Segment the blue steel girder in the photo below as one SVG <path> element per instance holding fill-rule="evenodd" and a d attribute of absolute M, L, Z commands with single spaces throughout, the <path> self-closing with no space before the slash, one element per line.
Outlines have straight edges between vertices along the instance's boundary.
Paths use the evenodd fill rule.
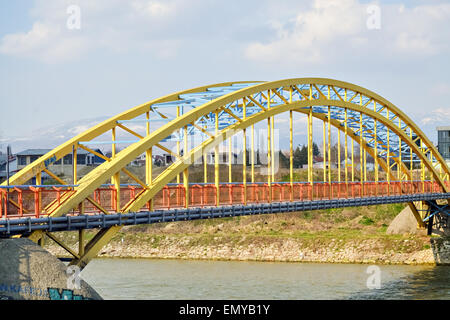
<path fill-rule="evenodd" d="M 268 108 L 268 97 L 270 101 L 270 108 L 283 104 L 290 99 L 290 90 L 293 101 L 324 98 L 345 101 L 368 108 L 379 113 L 391 121 L 398 122 L 398 127 L 406 132 L 407 125 L 402 121 L 392 111 L 388 112 L 387 108 L 379 103 L 375 104 L 372 98 L 367 97 L 355 91 L 334 86 L 305 84 L 285 88 L 280 87 L 269 92 L 265 91 L 252 94 L 251 97 L 263 107 Z M 413 152 L 411 157 L 411 148 L 383 124 L 379 122 L 376 123 L 377 133 L 375 137 L 375 120 L 368 115 L 347 109 L 347 127 L 353 129 L 356 136 L 362 136 L 367 146 L 374 148 L 376 143 L 379 150 L 379 156 L 383 158 L 397 158 L 401 156 L 403 161 L 420 161 L 420 157 Z M 172 107 L 181 107 L 182 114 L 207 102 L 211 101 L 231 92 L 255 85 L 256 83 L 242 83 L 229 86 L 209 88 L 204 92 L 184 94 L 180 95 L 178 100 L 155 104 L 151 106 L 151 110 L 155 112 L 158 121 L 169 121 L 175 117 L 164 117 L 159 109 L 164 109 Z M 345 125 L 345 109 L 340 107 L 314 106 L 312 111 L 328 115 L 328 108 L 330 108 L 330 116 Z M 200 118 L 194 123 L 212 134 L 215 130 L 215 114 L 211 113 Z M 236 123 L 236 119 L 225 111 L 221 110 L 218 115 L 218 129 L 221 130 Z M 243 99 L 239 99 L 222 107 L 242 119 L 244 110 L 243 105 Z M 251 116 L 261 111 L 261 107 L 249 100 L 246 104 L 246 115 Z M 163 141 L 179 141 L 183 139 L 184 131 L 180 130 Z M 207 135 L 193 125 L 188 125 L 188 135 L 200 134 L 205 136 Z M 360 128 L 362 121 L 362 133 Z M 389 144 L 389 150 L 386 149 Z"/>
<path fill-rule="evenodd" d="M 373 148 L 375 147 L 374 139 L 377 139 L 377 144 L 379 148 L 385 147 L 387 150 L 387 135 L 383 132 L 388 128 L 382 124 L 377 124 L 377 136 L 374 138 L 374 119 L 363 114 L 362 117 L 362 136 L 365 140 L 367 145 Z M 356 136 L 361 136 L 360 119 L 360 113 L 348 110 L 347 124 L 348 128 L 352 128 Z M 399 147 L 398 136 L 391 131 L 390 132 L 389 153 L 391 157 L 399 157 Z M 329 107 L 334 109 L 332 113 L 330 109 L 330 118 L 340 120 L 343 126 L 345 125 L 345 118 L 344 114 L 345 112 L 343 108 L 335 107 Z M 328 114 L 328 107 L 313 107 L 313 112 L 319 113 Z M 407 144 L 403 143 L 405 147 L 405 152 L 409 151 Z M 380 154 L 383 158 L 383 153 Z"/>
<path fill-rule="evenodd" d="M 230 86 L 209 88 L 204 92 L 184 94 L 179 95 L 179 100 L 172 101 L 154 104 L 149 108 L 153 111 L 159 121 L 166 121 L 171 118 L 167 117 L 163 117 L 161 112 L 159 112 L 158 108 L 167 108 L 180 107 L 181 115 L 185 113 L 185 108 L 195 108 L 208 102 L 218 98 L 226 94 L 257 84 L 258 83 L 246 83 L 234 84 Z M 206 130 L 211 129 L 211 127 L 215 127 L 215 118 L 213 114 L 203 116 L 197 120 L 195 124 L 202 127 L 206 126 Z M 236 119 L 228 115 L 225 111 L 219 112 L 219 128 L 220 130 L 231 124 L 235 123 Z M 181 131 L 164 139 L 163 142 L 170 141 L 179 141 L 185 138 L 183 130 L 179 130 Z M 193 135 L 202 131 L 191 125 L 187 126 L 187 135 Z M 229 109 L 233 103 L 232 103 L 224 107 Z"/>
<path fill-rule="evenodd" d="M 360 115 L 357 111 L 347 110 L 347 126 L 353 129 L 357 136 L 362 136 L 367 140 L 366 144 L 374 149 L 376 138 L 377 144 L 381 149 L 384 147 L 386 152 L 381 152 L 381 157 L 387 158 L 387 144 L 389 146 L 389 157 L 398 158 L 402 152 L 402 158 L 408 159 L 410 152 L 409 146 L 403 141 L 400 146 L 400 138 L 390 130 L 383 123 L 377 123 L 377 137 L 374 137 L 375 120 L 364 114 Z M 366 97 L 362 97 L 357 93 L 347 89 L 347 101 L 353 103 L 364 106 L 369 105 L 373 100 Z M 330 116 L 334 119 L 345 122 L 344 109 L 337 107 L 331 107 Z M 328 95 L 328 90 L 327 86 L 319 86 L 320 92 L 313 86 L 311 90 L 313 98 L 325 94 L 325 87 L 327 91 L 326 96 Z M 391 122 L 398 117 L 390 111 L 389 118 L 384 107 L 380 106 L 373 109 L 384 114 Z M 318 107 L 313 107 L 314 112 L 328 114 L 328 106 Z M 334 90 L 330 90 L 330 99 L 339 99 Z M 404 130 L 407 126 L 400 120 L 400 127 Z M 336 89 L 340 96 L 344 93 L 344 89 Z M 362 131 L 364 132 L 360 133 L 360 121 L 362 118 Z M 387 142 L 387 130 L 389 130 L 389 144 Z M 309 89 L 308 84 L 301 89 Z M 418 155 L 414 155 L 415 160 L 419 159 Z M 360 98 L 355 100 L 358 96 Z"/>

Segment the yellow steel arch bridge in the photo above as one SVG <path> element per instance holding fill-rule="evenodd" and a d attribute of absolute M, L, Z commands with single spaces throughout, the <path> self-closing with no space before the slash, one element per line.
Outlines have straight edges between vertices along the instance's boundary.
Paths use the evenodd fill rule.
<path fill-rule="evenodd" d="M 431 226 L 434 218 L 444 221 L 448 215 L 449 185 L 450 170 L 432 143 L 409 117 L 392 103 L 372 91 L 350 83 L 324 78 L 297 78 L 270 82 L 246 81 L 230 82 L 204 86 L 171 94 L 137 106 L 105 121 L 69 140 L 27 166 L 0 186 L 0 233 L 4 236 L 24 236 L 38 242 L 45 234 L 56 241 L 74 256 L 72 263 L 84 267 L 119 230 L 123 225 L 242 214 L 269 213 L 394 202 L 407 202 L 418 221 L 419 227 Z M 288 182 L 275 181 L 274 117 L 284 113 L 289 125 L 289 176 Z M 230 160 L 228 181 L 220 181 L 219 146 L 239 134 L 242 140 L 242 181 L 232 181 L 232 165 Z M 52 171 L 54 164 L 70 155 L 75 159 L 81 149 L 103 159 L 103 163 L 82 177 L 77 175 L 77 161 L 73 160 L 73 175 L 71 181 L 65 181 Z M 298 182 L 293 165 L 294 133 L 299 128 L 294 120 L 299 114 L 306 118 L 307 140 L 307 179 Z M 255 178 L 255 125 L 263 123 L 266 130 L 266 151 L 268 171 L 262 183 Z M 315 138 L 314 121 L 320 122 L 324 128 L 319 136 L 323 142 L 323 160 L 319 175 L 314 171 L 313 142 Z M 79 251 L 75 252 L 58 240 L 50 231 L 79 230 Z M 155 175 L 152 158 L 158 149 L 173 156 L 174 162 Z M 205 173 L 203 183 L 189 183 L 189 170 L 198 159 L 203 159 Z M 145 177 L 138 176 L 129 169 L 129 163 L 145 153 Z M 92 145 L 107 144 L 111 147 L 111 156 L 107 157 L 95 150 Z M 93 239 L 85 243 L 82 229 L 95 228 L 100 229 Z M 213 154 L 214 176 L 208 181 L 207 154 Z M 337 135 L 337 158 L 332 162 L 332 136 Z M 42 185 L 43 174 L 58 181 L 58 185 Z M 367 162 L 369 156 L 374 160 L 373 171 L 369 175 Z M 121 184 L 121 174 L 129 177 L 134 183 Z M 127 133 L 133 140 L 120 140 L 121 133 Z M 137 123 L 144 128 L 144 132 L 133 129 Z M 118 144 L 127 145 L 121 151 Z M 337 167 L 333 174 L 333 162 Z M 231 160 L 231 145 L 228 149 Z M 37 183 L 29 185 L 31 179 Z"/>

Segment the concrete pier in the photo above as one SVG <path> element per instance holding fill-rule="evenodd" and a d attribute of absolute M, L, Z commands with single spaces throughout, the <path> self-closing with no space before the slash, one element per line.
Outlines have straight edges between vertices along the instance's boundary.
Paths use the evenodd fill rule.
<path fill-rule="evenodd" d="M 439 238 L 434 238 L 430 239 L 431 249 L 432 247 L 434 258 L 435 260 L 437 265 L 450 265 L 450 238 L 446 237 L 441 237 Z"/>
<path fill-rule="evenodd" d="M 69 268 L 57 258 L 30 240 L 22 238 L 15 239 L 0 239 L 0 300 L 102 300 L 101 296 L 91 287 L 79 277 L 79 270 L 75 267 Z"/>
<path fill-rule="evenodd" d="M 432 235 L 441 237 L 430 237 L 430 246 L 432 250 L 435 262 L 438 265 L 450 265 L 450 229 L 442 227 L 438 228 L 432 227 Z M 417 222 L 412 212 L 409 207 L 406 207 L 391 223 L 387 230 L 387 234 L 406 234 L 404 233 L 416 234 L 420 233 L 424 235 L 426 234 L 427 230 L 417 228 Z"/>

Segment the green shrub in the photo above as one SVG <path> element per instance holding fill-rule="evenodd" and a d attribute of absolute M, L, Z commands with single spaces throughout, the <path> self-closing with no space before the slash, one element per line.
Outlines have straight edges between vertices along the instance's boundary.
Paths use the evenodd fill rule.
<path fill-rule="evenodd" d="M 363 216 L 359 222 L 360 224 L 365 225 L 370 225 L 374 224 L 374 220 L 373 220 L 370 218 L 366 216 Z"/>

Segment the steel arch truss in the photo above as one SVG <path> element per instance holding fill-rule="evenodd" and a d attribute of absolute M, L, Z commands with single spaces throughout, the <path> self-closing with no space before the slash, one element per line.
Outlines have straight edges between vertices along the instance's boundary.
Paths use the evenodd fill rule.
<path fill-rule="evenodd" d="M 204 153 L 217 148 L 221 142 L 259 122 L 285 112 L 295 111 L 320 120 L 338 129 L 358 144 L 387 172 L 388 179 L 395 179 L 391 169 L 395 167 L 401 174 L 398 179 L 412 179 L 412 170 L 415 164 L 427 169 L 431 177 L 439 186 L 442 192 L 448 192 L 447 183 L 450 176 L 449 169 L 441 156 L 431 142 L 406 114 L 384 98 L 366 89 L 346 82 L 321 78 L 300 78 L 269 82 L 244 82 L 226 83 L 201 87 L 173 94 L 151 101 L 112 118 L 83 133 L 45 155 L 12 177 L 11 184 L 20 185 L 35 176 L 38 180 L 43 171 L 53 176 L 49 169 L 51 164 L 81 148 L 103 158 L 105 162 L 77 181 L 76 173 L 72 189 L 62 195 L 63 201 L 59 203 L 54 202 L 45 209 L 49 215 L 57 217 L 65 214 L 86 200 L 100 207 L 89 195 L 108 180 L 120 191 L 120 174 L 122 170 L 144 189 L 118 211 L 123 213 L 140 211 L 166 185 L 181 174 L 185 174 L 185 184 L 189 166 Z M 83 254 L 76 257 L 73 263 L 82 266 L 87 264 L 120 228 L 112 227 L 100 231 L 83 249 Z M 154 179 L 152 178 L 151 157 L 153 148 L 159 148 L 173 155 L 176 161 Z M 146 181 L 142 181 L 124 167 L 144 152 L 147 157 Z M 98 154 L 88 146 L 101 143 L 111 144 L 113 152 L 110 158 Z M 118 140 L 116 130 L 121 130 L 132 136 L 134 140 Z M 197 144 L 188 143 L 189 137 L 199 133 L 205 138 Z M 145 133 L 140 133 L 130 127 L 138 122 L 145 126 Z M 111 131 L 111 140 L 99 141 L 95 139 Z M 178 146 L 176 152 L 163 145 L 168 142 L 175 142 Z M 115 149 L 120 142 L 129 145 L 121 151 Z M 35 232 L 29 237 L 36 241 L 43 233 Z M 411 205 L 417 217 L 417 210 Z M 312 134 L 308 138 L 312 142 Z"/>

